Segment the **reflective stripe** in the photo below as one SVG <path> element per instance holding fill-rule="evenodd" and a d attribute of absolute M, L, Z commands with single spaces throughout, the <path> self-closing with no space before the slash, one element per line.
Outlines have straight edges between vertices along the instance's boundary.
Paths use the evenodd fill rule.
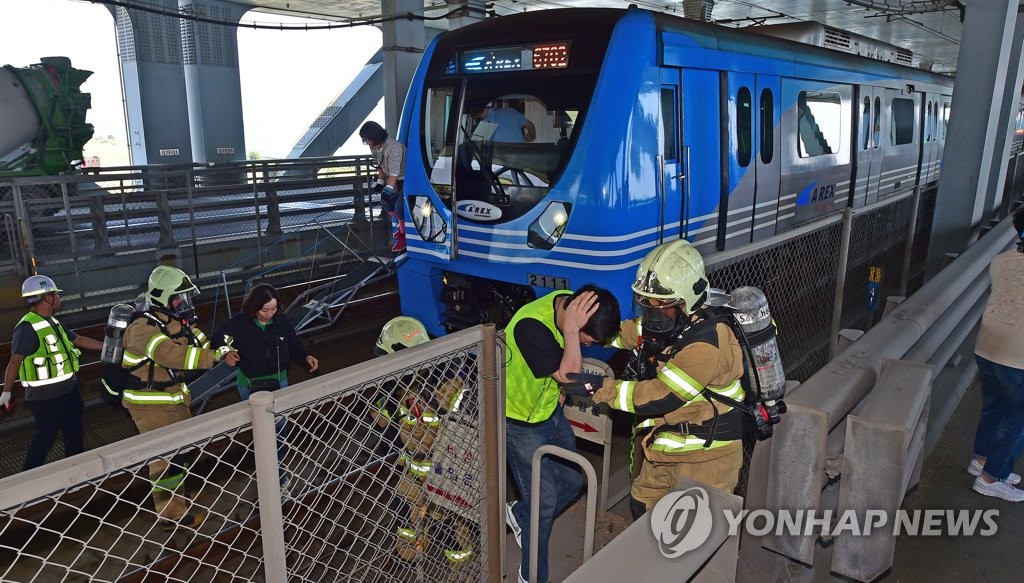
<path fill-rule="evenodd" d="M 412 529 L 400 527 L 396 531 L 399 538 L 411 540 L 416 539 L 416 532 Z"/>
<path fill-rule="evenodd" d="M 189 347 L 186 351 L 184 367 L 185 370 L 194 370 L 198 368 L 199 361 L 202 349 L 197 347 Z"/>
<path fill-rule="evenodd" d="M 403 416 L 403 422 L 408 425 L 415 425 L 421 422 L 431 426 L 438 426 L 440 423 L 440 417 L 432 415 L 423 415 L 420 419 L 409 415 Z"/>
<path fill-rule="evenodd" d="M 432 467 L 432 463 L 430 461 L 422 462 L 417 462 L 413 460 L 407 462 L 410 473 L 420 477 L 428 475 Z"/>
<path fill-rule="evenodd" d="M 468 391 L 467 389 L 461 389 L 457 394 L 453 400 L 448 412 L 455 412 L 459 411 L 462 402 L 465 396 Z"/>
<path fill-rule="evenodd" d="M 174 475 L 165 477 L 158 480 L 154 483 L 153 491 L 159 491 L 168 490 L 172 491 L 177 489 L 183 481 L 185 476 L 183 472 Z"/>
<path fill-rule="evenodd" d="M 31 324 L 32 328 L 37 332 L 43 329 L 50 328 L 50 323 L 45 320 L 40 321 Z"/>
<path fill-rule="evenodd" d="M 703 448 L 707 439 L 688 435 L 686 436 L 670 433 L 663 433 L 654 439 L 651 448 L 656 451 L 672 453 L 702 449 L 712 449 L 733 443 L 730 441 L 724 441 L 720 440 L 712 441 L 708 448 Z"/>
<path fill-rule="evenodd" d="M 25 386 L 34 388 L 53 384 L 65 381 L 73 377 L 75 373 L 70 373 L 51 378 L 34 381 L 29 381 L 21 380 L 20 382 Z"/>
<path fill-rule="evenodd" d="M 744 397 L 744 392 L 740 381 L 736 380 L 728 386 L 720 388 L 708 388 L 717 394 L 731 398 L 738 401 L 742 401 Z"/>
<path fill-rule="evenodd" d="M 637 429 L 641 429 L 651 427 L 658 425 L 656 418 L 648 418 L 639 423 L 634 427 Z"/>
<path fill-rule="evenodd" d="M 621 335 L 617 334 L 613 340 L 611 344 L 612 347 L 621 349 L 625 348 L 621 341 Z"/>
<path fill-rule="evenodd" d="M 174 393 L 170 393 L 163 391 L 151 391 L 125 390 L 123 393 L 123 399 L 128 403 L 144 405 L 170 405 L 183 404 L 189 392 L 187 388 L 183 384 L 181 392 Z"/>
<path fill-rule="evenodd" d="M 458 563 L 464 562 L 472 557 L 473 552 L 472 548 L 461 550 L 452 550 L 446 549 L 444 553 L 449 562 Z"/>
<path fill-rule="evenodd" d="M 615 396 L 614 408 L 622 411 L 635 412 L 633 400 L 633 392 L 637 381 L 621 381 L 616 384 L 617 395 Z"/>
<path fill-rule="evenodd" d="M 148 358 L 154 358 L 154 352 L 161 342 L 169 340 L 169 337 L 161 333 L 158 333 L 151 338 L 147 344 L 146 351 Z"/>
<path fill-rule="evenodd" d="M 101 378 L 101 384 L 107 393 L 112 396 L 120 396 L 120 393 L 110 387 L 106 380 Z"/>
<path fill-rule="evenodd" d="M 122 364 L 133 365 L 141 363 L 149 358 L 148 357 L 135 355 L 126 351 L 124 351 L 122 359 Z"/>
<path fill-rule="evenodd" d="M 681 369 L 669 362 L 658 371 L 658 376 L 665 384 L 686 401 L 689 401 L 699 396 L 704 387 Z"/>

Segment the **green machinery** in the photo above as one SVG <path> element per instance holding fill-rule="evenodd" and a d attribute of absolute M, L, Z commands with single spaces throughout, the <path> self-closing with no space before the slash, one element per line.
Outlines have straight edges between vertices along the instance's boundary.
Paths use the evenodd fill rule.
<path fill-rule="evenodd" d="M 63 57 L 45 57 L 39 63 L 20 68 L 7 65 L 0 68 L 0 177 L 54 175 L 71 171 L 83 158 L 82 147 L 93 136 L 93 126 L 85 121 L 86 113 L 90 106 L 90 94 L 80 92 L 80 87 L 93 72 L 72 68 L 70 59 Z"/>

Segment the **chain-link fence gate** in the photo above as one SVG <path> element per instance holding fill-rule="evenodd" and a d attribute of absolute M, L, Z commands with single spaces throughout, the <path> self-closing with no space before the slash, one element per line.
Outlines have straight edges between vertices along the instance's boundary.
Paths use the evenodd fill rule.
<path fill-rule="evenodd" d="M 497 370 L 493 327 L 477 327 L 273 393 L 256 393 L 250 400 L 2 480 L 0 486 L 0 581 L 382 581 L 487 581 L 500 571 L 500 548 L 504 524 L 488 524 L 487 517 L 500 515 L 499 404 L 503 383 Z M 187 516 L 175 524 L 165 510 L 159 514 L 153 499 L 170 496 L 187 505 Z M 154 488 L 175 467 L 188 469 L 181 485 Z M 154 468 L 172 468 L 159 475 L 150 474 Z"/>

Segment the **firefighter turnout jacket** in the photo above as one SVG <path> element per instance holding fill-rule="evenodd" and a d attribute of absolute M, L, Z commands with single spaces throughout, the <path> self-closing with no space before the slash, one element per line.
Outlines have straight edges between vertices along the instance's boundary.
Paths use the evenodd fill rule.
<path fill-rule="evenodd" d="M 124 353 L 122 366 L 130 370 L 133 377 L 138 381 L 124 391 L 123 400 L 126 405 L 146 406 L 189 405 L 190 397 L 183 373 L 211 369 L 219 358 L 220 352 L 210 348 L 210 343 L 203 332 L 196 327 L 185 328 L 180 321 L 174 320 L 164 313 L 147 312 L 130 323 L 123 335 Z"/>
<path fill-rule="evenodd" d="M 745 395 L 740 380 L 744 372 L 743 357 L 740 345 L 728 324 L 694 315 L 692 325 L 681 334 L 680 345 L 666 347 L 663 354 L 672 356 L 665 362 L 657 361 L 657 372 L 654 378 L 643 380 L 620 380 L 608 379 L 592 398 L 598 403 L 608 403 L 611 407 L 636 414 L 637 422 L 634 432 L 642 441 L 645 458 L 653 462 L 698 462 L 716 459 L 731 452 L 735 439 L 716 439 L 707 444 L 707 436 L 695 435 L 697 427 L 719 415 L 729 412 L 731 408 L 717 401 L 713 403 L 701 393 L 706 389 L 742 402 Z M 623 321 L 613 345 L 618 348 L 637 349 L 642 335 L 642 321 Z"/>

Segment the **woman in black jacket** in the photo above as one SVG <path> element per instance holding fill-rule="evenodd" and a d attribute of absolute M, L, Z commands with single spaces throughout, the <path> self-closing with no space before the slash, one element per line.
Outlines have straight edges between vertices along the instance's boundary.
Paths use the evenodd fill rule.
<path fill-rule="evenodd" d="M 252 288 L 243 300 L 241 313 L 231 319 L 213 336 L 215 344 L 225 344 L 225 336 L 231 336 L 233 348 L 238 351 L 240 358 L 236 371 L 237 388 L 242 400 L 246 400 L 252 392 L 260 390 L 274 390 L 288 386 L 287 369 L 291 362 L 306 363 L 311 373 L 318 369 L 318 360 L 309 354 L 298 340 L 293 326 L 285 314 L 278 311 L 281 303 L 279 294 L 272 285 L 261 284 Z"/>

